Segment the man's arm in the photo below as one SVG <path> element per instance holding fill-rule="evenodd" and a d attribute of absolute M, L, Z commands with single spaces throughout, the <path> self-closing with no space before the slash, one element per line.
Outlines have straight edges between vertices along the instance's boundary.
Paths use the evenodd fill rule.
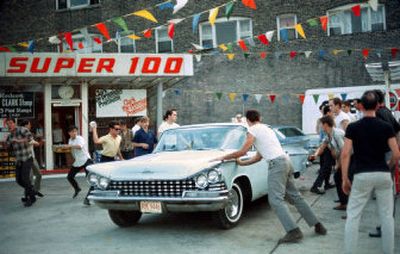
<path fill-rule="evenodd" d="M 213 161 L 235 159 L 244 155 L 249 151 L 254 142 L 255 139 L 254 136 L 249 133 L 247 133 L 247 137 L 245 143 L 240 150 L 215 159 L 211 161 Z"/>
<path fill-rule="evenodd" d="M 350 163 L 350 159 L 352 151 L 353 146 L 352 144 L 352 140 L 348 138 L 345 138 L 344 143 L 344 144 L 341 155 L 341 162 L 342 182 L 342 188 L 345 194 L 349 194 L 351 187 L 351 183 L 348 176 L 348 172 Z"/>
<path fill-rule="evenodd" d="M 347 130 L 346 129 L 349 123 L 349 120 L 345 119 L 341 121 L 340 124 L 343 130 Z"/>
<path fill-rule="evenodd" d="M 102 143 L 99 138 L 98 135 L 97 131 L 97 127 L 93 127 L 92 130 L 92 134 L 93 140 L 95 144 L 102 144 Z"/>
<path fill-rule="evenodd" d="M 247 166 L 255 163 L 261 160 L 262 158 L 261 153 L 260 155 L 258 151 L 256 154 L 256 155 L 251 158 L 247 160 L 242 160 L 239 158 L 236 159 L 237 164 L 241 166 Z"/>

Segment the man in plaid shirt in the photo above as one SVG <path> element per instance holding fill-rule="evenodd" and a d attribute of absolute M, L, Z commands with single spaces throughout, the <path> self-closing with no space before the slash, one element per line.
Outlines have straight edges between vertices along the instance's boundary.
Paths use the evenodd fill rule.
<path fill-rule="evenodd" d="M 35 192 L 31 183 L 30 179 L 30 175 L 32 168 L 33 164 L 33 160 L 31 152 L 30 143 L 34 139 L 31 133 L 26 127 L 17 127 L 15 123 L 14 119 L 9 118 L 5 121 L 10 132 L 8 136 L 6 141 L 8 146 L 13 148 L 16 159 L 16 181 L 19 185 L 25 189 L 25 200 L 23 197 L 24 205 L 27 207 L 31 206 L 36 200 L 35 196 Z"/>

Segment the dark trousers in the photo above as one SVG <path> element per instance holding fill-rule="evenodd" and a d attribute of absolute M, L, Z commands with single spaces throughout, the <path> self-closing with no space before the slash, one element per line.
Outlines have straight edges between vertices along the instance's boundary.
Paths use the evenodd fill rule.
<path fill-rule="evenodd" d="M 73 187 L 75 191 L 80 190 L 80 188 L 78 184 L 75 179 L 76 174 L 80 172 L 83 168 L 85 171 L 86 177 L 88 173 L 86 167 L 94 163 L 93 162 L 91 159 L 88 159 L 85 164 L 79 167 L 72 167 L 69 172 L 67 178 L 70 183 Z M 93 186 L 90 186 L 85 198 L 89 195 L 90 191 L 93 190 Z"/>
<path fill-rule="evenodd" d="M 30 178 L 32 168 L 33 164 L 33 160 L 34 159 L 30 158 L 28 160 L 24 161 L 17 161 L 16 166 L 16 181 L 20 186 L 24 188 L 24 193 L 25 197 L 35 198 L 35 192 L 31 183 Z"/>
<path fill-rule="evenodd" d="M 132 150 L 130 151 L 121 151 L 121 153 L 123 157 L 125 160 L 132 159 L 134 156 L 134 151 Z"/>
<path fill-rule="evenodd" d="M 313 188 L 317 188 L 321 187 L 324 181 L 326 186 L 327 184 L 328 186 L 332 168 L 335 162 L 330 150 L 326 147 L 320 157 L 320 169 L 317 177 L 313 185 Z"/>
<path fill-rule="evenodd" d="M 114 157 L 110 157 L 103 155 L 101 155 L 100 163 L 101 162 L 108 162 L 115 161 Z"/>
<path fill-rule="evenodd" d="M 345 194 L 342 189 L 342 176 L 341 169 L 339 169 L 335 172 L 334 176 L 334 180 L 336 185 L 337 194 L 341 205 L 347 205 L 348 201 L 348 195 Z"/>

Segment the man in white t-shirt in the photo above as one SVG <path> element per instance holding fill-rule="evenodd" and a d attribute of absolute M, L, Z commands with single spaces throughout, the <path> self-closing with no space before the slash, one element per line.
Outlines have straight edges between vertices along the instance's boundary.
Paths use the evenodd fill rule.
<path fill-rule="evenodd" d="M 180 127 L 178 126 L 180 125 L 176 124 L 177 116 L 177 110 L 175 109 L 170 109 L 168 110 L 167 110 L 163 118 L 163 123 L 159 126 L 158 131 L 158 135 L 157 133 L 158 139 L 164 131 L 170 129 Z"/>
<path fill-rule="evenodd" d="M 335 118 L 335 122 L 336 128 L 343 129 L 341 130 L 345 131 L 350 121 L 350 117 L 346 113 L 342 111 L 342 103 L 341 99 L 336 97 L 336 98 L 329 100 L 329 105 L 331 109 L 331 110 L 334 114 Z"/>
<path fill-rule="evenodd" d="M 85 141 L 83 137 L 78 134 L 78 130 L 76 126 L 72 126 L 68 128 L 68 133 L 70 137 L 67 147 L 71 148 L 71 153 L 74 161 L 70 170 L 67 177 L 68 180 L 74 189 L 75 191 L 72 198 L 75 198 L 81 190 L 81 189 L 75 179 L 76 174 L 80 172 L 83 168 L 87 175 L 86 167 L 93 163 L 91 159 L 90 155 L 85 146 Z M 84 200 L 84 205 L 91 205 L 87 197 L 90 191 L 90 188 Z"/>
<path fill-rule="evenodd" d="M 309 226 L 314 226 L 316 234 L 324 235 L 328 232 L 323 225 L 319 222 L 314 213 L 296 188 L 294 183 L 293 172 L 293 167 L 291 161 L 282 148 L 280 143 L 272 129 L 260 122 L 260 115 L 258 111 L 249 109 L 246 113 L 246 118 L 249 127 L 246 142 L 240 150 L 216 159 L 222 161 L 230 159 L 236 159 L 237 165 L 244 166 L 252 164 L 264 159 L 269 162 L 268 173 L 268 196 L 269 202 L 276 212 L 279 219 L 287 233 L 284 237 L 279 240 L 279 243 L 285 243 L 298 242 L 303 238 L 303 234 L 293 218 L 285 201 L 285 195 L 291 200 L 298 211 L 306 221 Z M 253 144 L 257 150 L 256 155 L 248 160 L 243 161 L 238 158 L 246 154 Z"/>

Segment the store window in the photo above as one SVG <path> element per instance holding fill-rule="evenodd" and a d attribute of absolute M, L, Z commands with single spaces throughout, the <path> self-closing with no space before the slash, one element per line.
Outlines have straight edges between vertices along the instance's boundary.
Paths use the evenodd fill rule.
<path fill-rule="evenodd" d="M 173 40 L 170 39 L 168 35 L 167 28 L 165 27 L 160 27 L 155 30 L 156 38 L 156 52 L 159 53 L 163 53 L 174 52 L 173 45 Z"/>
<path fill-rule="evenodd" d="M 127 37 L 123 37 L 118 39 L 118 52 L 121 53 L 135 53 L 136 51 L 136 47 L 135 40 L 133 40 Z"/>
<path fill-rule="evenodd" d="M 278 30 L 277 37 L 278 35 L 278 40 L 281 40 L 281 31 L 282 29 L 286 29 L 288 32 L 288 39 L 291 40 L 298 38 L 298 34 L 296 30 L 295 31 L 295 26 L 297 23 L 297 16 L 294 14 L 283 14 L 285 15 L 281 15 L 277 16 L 277 32 Z"/>
<path fill-rule="evenodd" d="M 73 46 L 74 52 L 81 53 L 102 53 L 103 49 L 102 44 L 103 39 L 101 35 L 91 34 L 90 33 L 89 38 L 85 38 L 82 34 L 77 34 L 72 36 L 73 42 Z M 58 50 L 60 51 L 65 52 L 71 52 L 70 47 L 63 39 L 62 49 Z"/>
<path fill-rule="evenodd" d="M 70 9 L 77 9 L 82 8 L 93 5 L 96 5 L 100 3 L 100 0 L 56 0 L 56 8 L 57 10 Z"/>
<path fill-rule="evenodd" d="M 367 32 L 382 31 L 386 30 L 385 15 L 385 10 L 384 5 L 379 5 L 377 11 L 375 11 L 367 4 L 363 4 L 361 7 L 361 16 L 358 17 L 354 15 L 353 11 L 351 9 L 352 5 L 348 5 L 333 9 L 327 12 L 329 22 L 328 25 L 328 35 L 336 35 L 349 34 L 363 32 Z"/>
<path fill-rule="evenodd" d="M 253 36 L 252 29 L 252 23 L 251 19 L 247 18 L 232 17 L 228 20 L 225 18 L 217 19 L 214 26 L 207 22 L 200 24 L 200 45 L 206 48 L 214 48 L 223 43 L 235 42 L 241 39 L 249 38 Z"/>

